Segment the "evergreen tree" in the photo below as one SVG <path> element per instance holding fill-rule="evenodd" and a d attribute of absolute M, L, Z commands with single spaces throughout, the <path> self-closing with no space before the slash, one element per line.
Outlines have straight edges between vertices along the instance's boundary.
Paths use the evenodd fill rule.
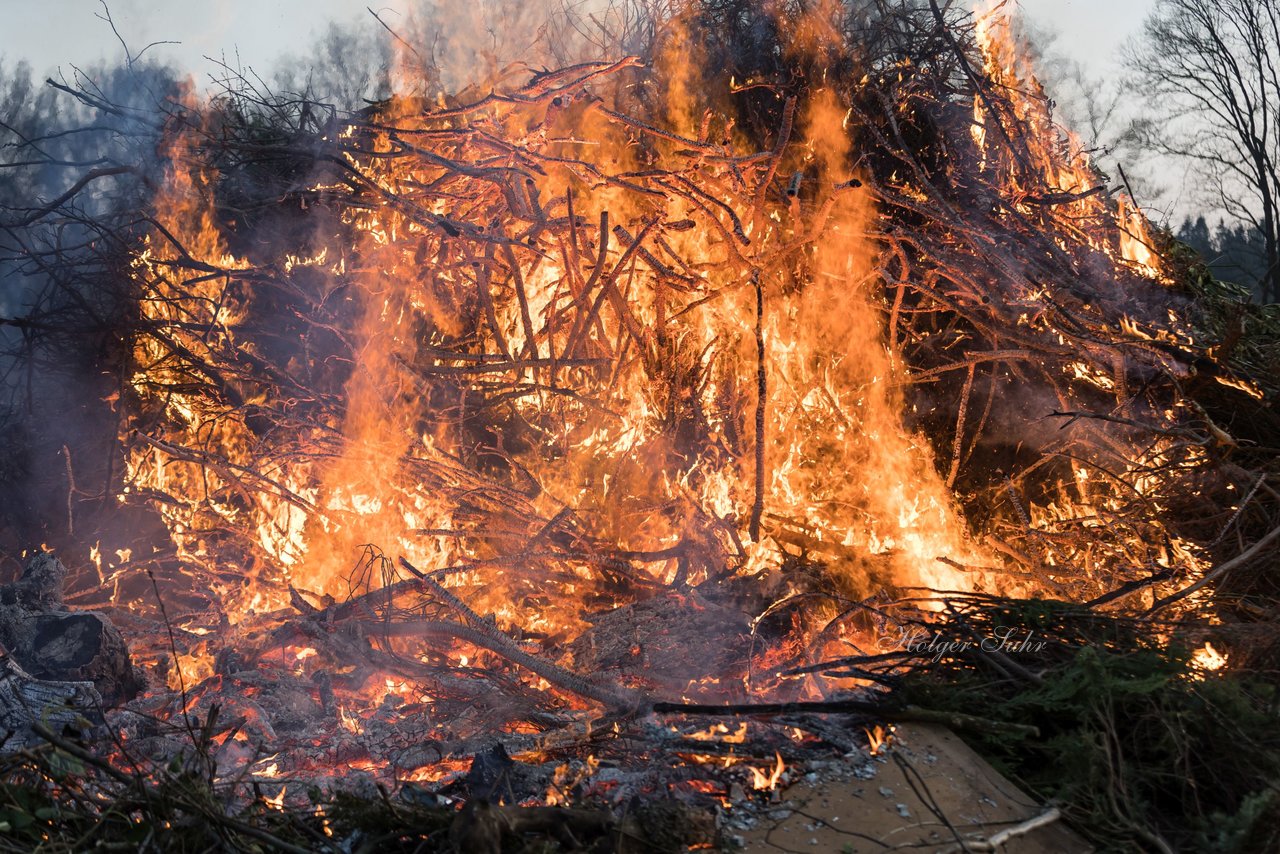
<path fill-rule="evenodd" d="M 1176 234 L 1179 240 L 1200 254 L 1216 278 L 1245 286 L 1260 300 L 1264 299 L 1263 283 L 1268 271 L 1266 239 L 1258 228 L 1238 223 L 1231 226 L 1220 220 L 1212 231 L 1202 215 L 1193 220 L 1186 218 Z"/>

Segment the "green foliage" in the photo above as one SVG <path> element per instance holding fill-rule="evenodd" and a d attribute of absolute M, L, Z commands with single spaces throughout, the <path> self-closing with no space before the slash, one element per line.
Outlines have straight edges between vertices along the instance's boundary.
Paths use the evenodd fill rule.
<path fill-rule="evenodd" d="M 1042 798 L 1059 801 L 1075 826 L 1103 851 L 1129 851 L 1157 847 L 1161 839 L 1175 850 L 1251 851 L 1272 849 L 1253 847 L 1280 812 L 1275 799 L 1280 785 L 1280 724 L 1275 711 L 1275 687 L 1236 673 L 1199 673 L 1185 644 L 1159 641 L 1162 628 L 1114 620 L 1060 603 L 1030 602 L 992 606 L 995 616 L 966 613 L 965 623 L 971 626 L 985 617 L 995 626 L 1016 626 L 1016 635 L 1034 632 L 1048 643 L 1030 678 L 1011 679 L 981 665 L 981 654 L 908 677 L 903 688 L 909 701 L 931 708 L 980 716 L 1000 723 L 1033 725 L 1041 731 L 1038 739 L 1014 733 L 977 735 L 974 745 L 1000 769 Z"/>
<path fill-rule="evenodd" d="M 1195 235 L 1185 224 L 1177 239 L 1164 233 L 1160 250 L 1176 289 L 1190 298 L 1187 315 L 1197 333 L 1197 343 L 1208 348 L 1216 369 L 1258 384 L 1265 393 L 1268 401 L 1273 401 L 1280 391 L 1280 304 L 1262 305 L 1254 301 L 1248 283 L 1238 284 L 1224 271 L 1222 259 L 1206 255 L 1201 247 L 1184 241 L 1189 237 L 1194 241 Z M 1201 395 L 1209 405 L 1214 402 L 1206 395 Z"/>

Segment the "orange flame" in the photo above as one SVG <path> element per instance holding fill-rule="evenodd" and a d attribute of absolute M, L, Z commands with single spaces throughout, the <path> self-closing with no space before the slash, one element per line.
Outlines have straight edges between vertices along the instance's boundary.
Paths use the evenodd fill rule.
<path fill-rule="evenodd" d="M 752 776 L 752 787 L 759 791 L 774 791 L 787 767 L 779 752 L 775 752 L 776 761 L 774 767 L 767 773 L 754 766 L 747 766 Z"/>

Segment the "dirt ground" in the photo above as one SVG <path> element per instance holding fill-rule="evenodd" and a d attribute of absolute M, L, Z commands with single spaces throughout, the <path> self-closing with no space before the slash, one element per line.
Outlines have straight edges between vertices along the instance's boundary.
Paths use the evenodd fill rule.
<path fill-rule="evenodd" d="M 780 805 L 744 836 L 747 852 L 840 852 L 844 854 L 898 850 L 945 852 L 994 850 L 982 844 L 1000 832 L 1048 812 L 989 765 L 953 733 L 943 728 L 915 724 L 897 726 L 891 748 L 877 759 L 878 772 L 873 779 L 803 780 L 782 792 Z M 1083 854 L 1094 849 L 1058 819 L 1009 839 L 996 849 L 1005 854 Z"/>

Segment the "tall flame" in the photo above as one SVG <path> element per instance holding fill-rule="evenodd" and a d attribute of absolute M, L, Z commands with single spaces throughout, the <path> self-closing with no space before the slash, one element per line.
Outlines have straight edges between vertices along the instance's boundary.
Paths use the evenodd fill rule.
<path fill-rule="evenodd" d="M 1123 194 L 1112 204 L 1079 136 L 1054 122 L 1050 101 L 1035 74 L 1030 58 L 1019 46 L 1007 0 L 983 0 L 976 4 L 975 36 L 984 58 L 984 72 L 991 85 L 1009 97 L 1000 103 L 1011 106 L 1013 114 L 1000 123 L 1001 128 L 1017 128 L 1020 132 L 997 162 L 989 162 L 987 112 L 995 106 L 981 96 L 974 98 L 973 136 L 982 154 L 982 169 L 999 169 L 1003 174 L 1002 183 L 1024 213 L 1038 216 L 1051 209 L 1055 227 L 1078 237 L 1117 260 L 1126 262 L 1151 279 L 1162 277 L 1147 221 L 1135 203 Z M 1048 187 L 1053 199 L 1038 197 L 1040 186 Z"/>

